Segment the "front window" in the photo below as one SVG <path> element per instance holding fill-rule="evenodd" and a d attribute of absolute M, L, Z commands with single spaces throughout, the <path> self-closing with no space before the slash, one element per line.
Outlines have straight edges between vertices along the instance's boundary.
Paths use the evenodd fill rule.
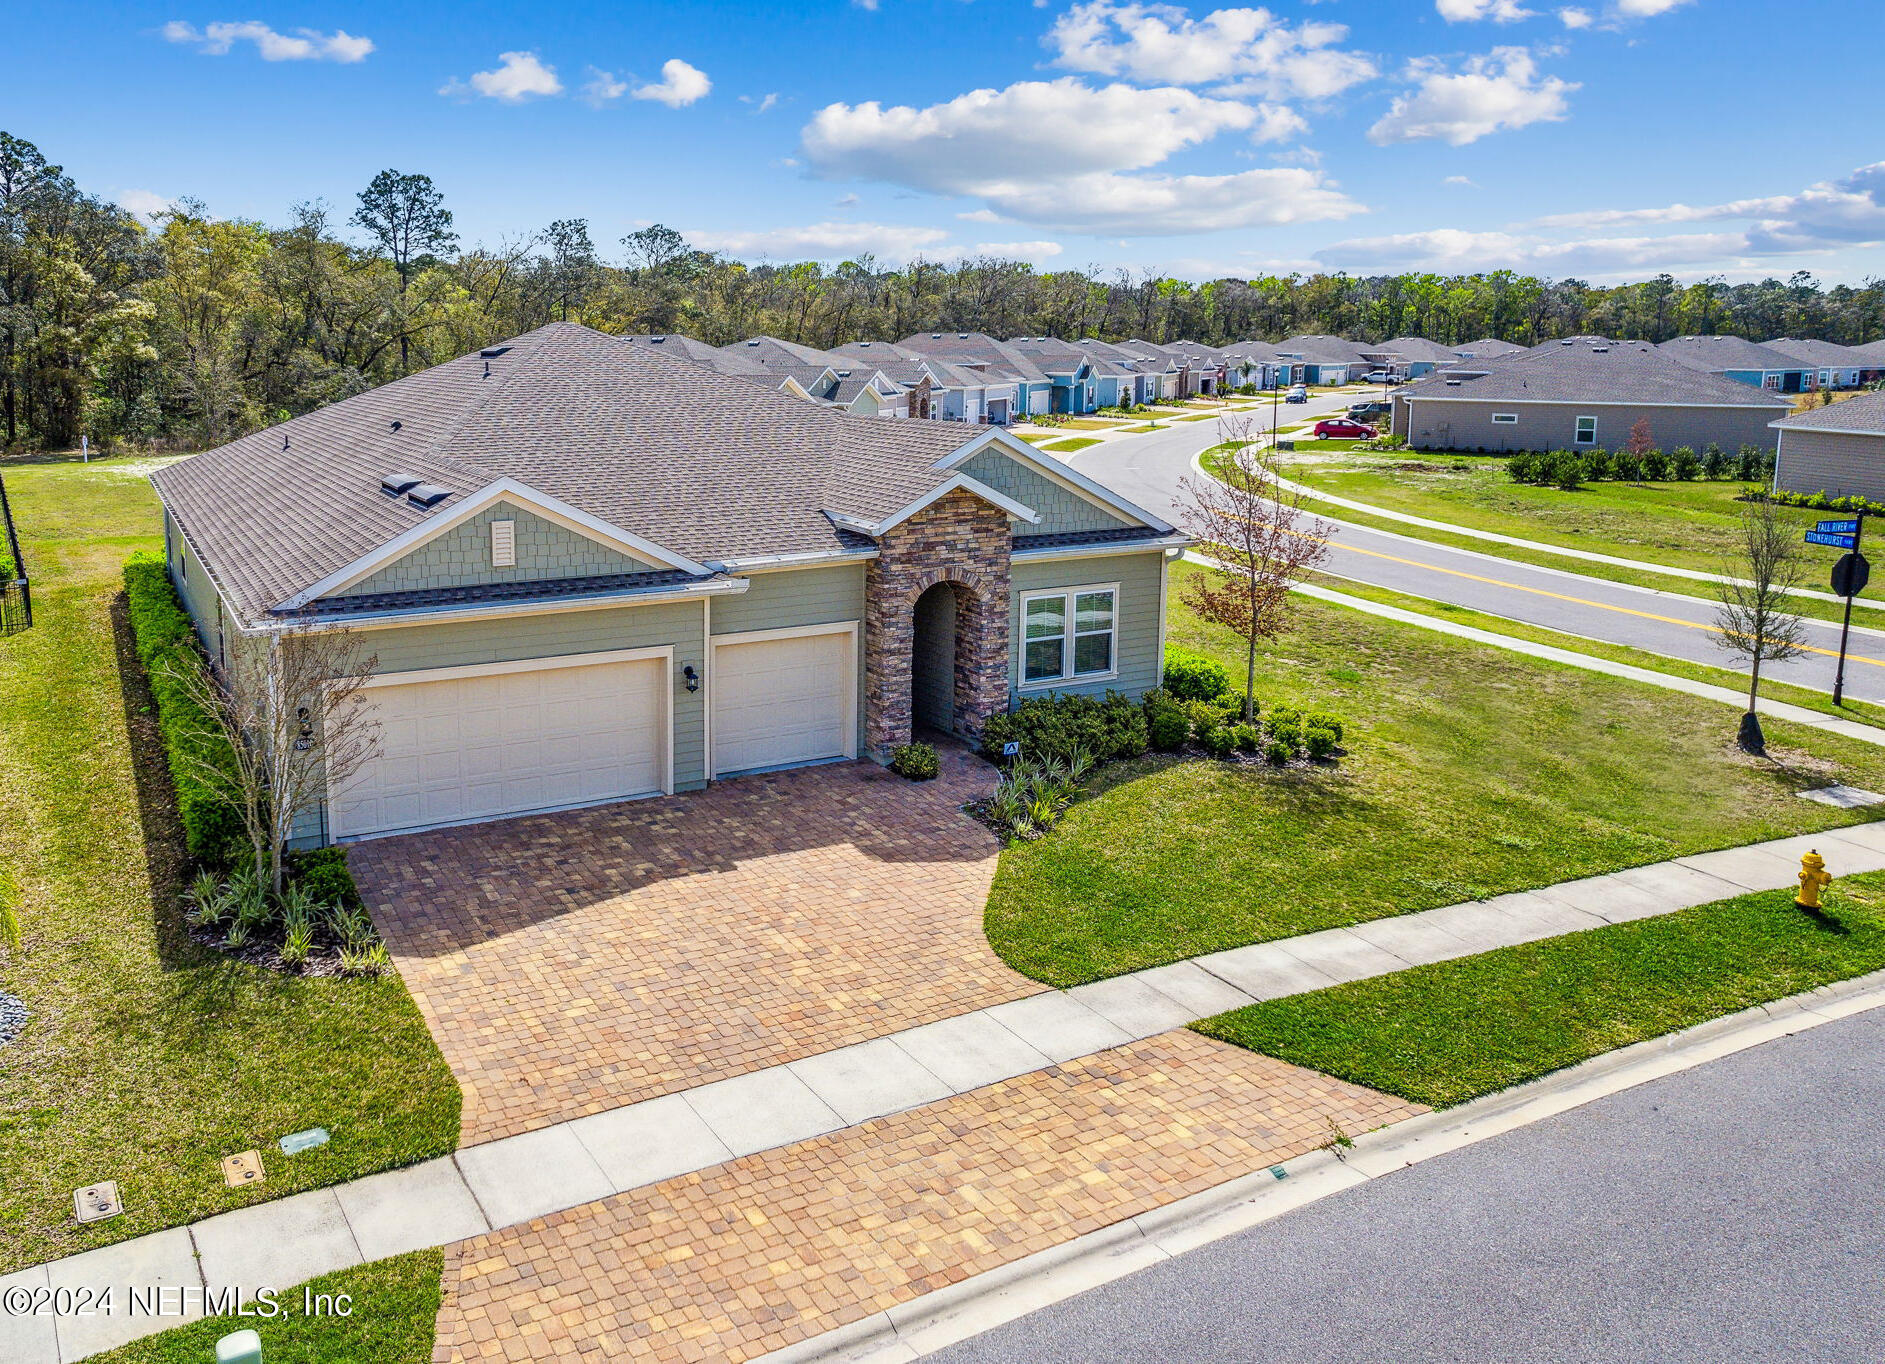
<path fill-rule="evenodd" d="M 1034 684 L 1108 675 L 1116 670 L 1116 586 L 1109 585 L 1033 594 L 1023 599 L 1024 682 Z"/>
<path fill-rule="evenodd" d="M 1596 431 L 1597 419 L 1593 416 L 1581 416 L 1576 418 L 1575 437 L 1575 443 L 1580 446 L 1588 446 L 1595 445 L 1597 437 Z"/>
<path fill-rule="evenodd" d="M 1494 424 L 1516 424 L 1518 420 L 1517 414 L 1513 413 L 1494 413 L 1491 419 Z"/>

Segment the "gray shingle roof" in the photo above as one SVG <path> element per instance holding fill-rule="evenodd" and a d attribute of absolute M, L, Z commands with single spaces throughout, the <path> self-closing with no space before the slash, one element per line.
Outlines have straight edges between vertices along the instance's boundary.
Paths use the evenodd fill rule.
<path fill-rule="evenodd" d="M 168 466 L 152 481 L 240 616 L 256 623 L 278 604 L 500 478 L 509 477 L 694 561 L 841 550 L 851 544 L 830 524 L 827 509 L 879 521 L 946 479 L 933 465 L 978 434 L 944 424 L 848 415 L 709 370 L 656 347 L 634 345 L 575 324 L 554 323 L 508 342 L 508 351 L 488 361 L 475 352 Z M 380 492 L 380 478 L 397 470 L 450 489 L 453 495 L 429 511 Z"/>
<path fill-rule="evenodd" d="M 1730 370 L 1745 371 L 1778 371 L 1797 370 L 1803 367 L 1800 360 L 1744 338 L 1733 336 L 1712 335 L 1678 337 L 1662 343 L 1658 349 L 1672 359 L 1697 370 L 1715 372 Z"/>
<path fill-rule="evenodd" d="M 1493 337 L 1483 337 L 1479 339 L 1453 348 L 1456 352 L 1471 353 L 1475 359 L 1485 359 L 1518 353 L 1526 348 L 1505 340 Z"/>
<path fill-rule="evenodd" d="M 1818 339 L 1799 339 L 1783 338 L 1763 343 L 1767 348 L 1817 367 L 1865 367 L 1868 359 L 1854 348 Z"/>
<path fill-rule="evenodd" d="M 1776 424 L 1783 430 L 1801 429 L 1876 434 L 1885 432 L 1885 392 L 1867 392 L 1824 406 L 1811 407 L 1784 418 Z"/>
<path fill-rule="evenodd" d="M 1779 414 L 1791 405 L 1785 397 L 1680 364 L 1652 346 L 1619 344 L 1600 348 L 1584 344 L 1561 346 L 1556 342 L 1479 365 L 1468 371 L 1437 370 L 1396 390 L 1409 398 L 1491 400 L 1516 403 L 1524 402 L 1767 407 Z"/>
<path fill-rule="evenodd" d="M 1441 364 L 1455 363 L 1461 358 L 1456 350 L 1425 338 L 1409 336 L 1404 336 L 1383 341 L 1368 348 L 1372 351 L 1393 353 L 1408 361 Z"/>
<path fill-rule="evenodd" d="M 952 362 L 977 365 L 977 369 L 969 372 L 982 374 L 985 381 L 1041 383 L 1049 382 L 1046 373 L 1029 357 L 987 334 L 974 333 L 937 332 L 912 334 L 896 344 L 916 354 Z"/>
<path fill-rule="evenodd" d="M 1364 346 L 1332 335 L 1300 335 L 1286 338 L 1276 344 L 1277 353 L 1285 355 L 1301 355 L 1306 362 L 1336 364 L 1357 364 L 1365 362 Z"/>

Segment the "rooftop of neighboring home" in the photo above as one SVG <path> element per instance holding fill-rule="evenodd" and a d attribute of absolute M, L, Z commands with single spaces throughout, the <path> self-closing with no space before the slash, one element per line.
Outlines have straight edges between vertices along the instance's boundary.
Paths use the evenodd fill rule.
<path fill-rule="evenodd" d="M 1554 341 L 1521 353 L 1505 356 L 1472 370 L 1438 370 L 1397 390 L 1397 394 L 1412 399 L 1443 399 L 1521 403 L 1581 403 L 1635 406 L 1765 407 L 1779 413 L 1792 406 L 1787 398 L 1681 364 L 1648 344 L 1571 341 L 1569 345 Z"/>
<path fill-rule="evenodd" d="M 1804 363 L 1798 358 L 1741 337 L 1722 335 L 1693 335 L 1675 338 L 1660 344 L 1659 350 L 1678 362 L 1696 370 L 1714 373 L 1731 371 L 1744 372 L 1782 372 L 1801 369 Z"/>
<path fill-rule="evenodd" d="M 1885 366 L 1885 339 L 1860 344 L 1850 348 L 1867 362 L 1873 365 Z"/>
<path fill-rule="evenodd" d="M 1008 348 L 1030 361 L 1049 377 L 1075 374 L 1083 364 L 1091 366 L 1095 372 L 1119 375 L 1131 372 L 1122 363 L 1112 357 L 1101 355 L 1076 344 L 1049 337 L 1010 338 L 1005 344 Z"/>
<path fill-rule="evenodd" d="M 1814 430 L 1878 436 L 1885 436 L 1885 392 L 1867 392 L 1823 406 L 1812 407 L 1785 417 L 1771 424 L 1781 430 Z"/>
<path fill-rule="evenodd" d="M 1815 366 L 1831 368 L 1858 368 L 1867 366 L 1868 358 L 1857 348 L 1817 339 L 1802 339 L 1783 338 L 1763 343 L 1767 348 Z"/>
<path fill-rule="evenodd" d="M 1366 362 L 1365 351 L 1371 352 L 1380 348 L 1370 348 L 1333 335 L 1299 335 L 1288 337 L 1276 343 L 1275 350 L 1281 356 L 1299 356 L 1306 362 L 1330 364 L 1360 364 Z"/>
<path fill-rule="evenodd" d="M 1517 353 L 1527 348 L 1495 337 L 1483 337 L 1473 341 L 1450 348 L 1458 355 L 1478 359 L 1489 359 Z"/>
<path fill-rule="evenodd" d="M 986 387 L 990 376 L 976 373 L 935 357 L 927 356 L 889 342 L 873 341 L 853 341 L 834 347 L 829 353 L 834 363 L 846 362 L 868 364 L 891 380 L 906 387 L 915 387 L 927 376 L 933 389 Z"/>
<path fill-rule="evenodd" d="M 1369 347 L 1370 353 L 1387 352 L 1398 356 L 1405 361 L 1428 363 L 1439 365 L 1456 363 L 1461 357 L 1458 351 L 1425 338 L 1409 336 L 1403 336 L 1386 340 Z"/>
<path fill-rule="evenodd" d="M 1027 462 L 1045 458 L 998 430 L 968 434 L 958 425 L 849 416 L 699 365 L 660 345 L 634 344 L 575 324 L 553 323 L 162 468 L 151 479 L 193 549 L 241 620 L 258 626 L 322 597 L 363 561 L 426 536 L 431 519 L 512 497 L 621 546 L 655 576 L 694 582 L 753 559 L 866 553 L 872 544 L 859 533 L 920 505 L 959 478 L 951 459 L 993 441 Z"/>
<path fill-rule="evenodd" d="M 624 343 L 661 351 L 713 369 L 720 373 L 763 380 L 772 378 L 771 372 L 751 356 L 712 346 L 689 336 L 677 334 L 639 334 L 620 337 Z"/>
<path fill-rule="evenodd" d="M 896 344 L 915 353 L 940 358 L 965 367 L 998 382 L 1048 383 L 1047 375 L 1034 360 L 984 332 L 937 332 L 913 333 Z"/>
<path fill-rule="evenodd" d="M 1073 343 L 1091 354 L 1102 357 L 1136 373 L 1162 373 L 1176 368 L 1176 362 L 1169 356 L 1141 343 L 1114 344 L 1087 337 Z"/>

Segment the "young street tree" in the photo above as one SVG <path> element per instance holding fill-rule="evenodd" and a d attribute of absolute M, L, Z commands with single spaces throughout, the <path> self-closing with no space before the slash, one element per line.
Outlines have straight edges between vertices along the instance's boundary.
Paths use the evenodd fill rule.
<path fill-rule="evenodd" d="M 363 656 L 347 631 L 299 629 L 279 633 L 252 656 L 238 655 L 221 678 L 193 659 L 173 661 L 171 668 L 202 717 L 197 737 L 208 742 L 180 744 L 202 780 L 236 811 L 251 845 L 257 879 L 276 893 L 281 891 L 286 847 L 299 818 L 315 809 L 326 790 L 343 786 L 378 749 L 379 728 L 361 694 L 377 658 Z M 234 760 L 220 763 L 208 756 L 226 744 Z"/>
<path fill-rule="evenodd" d="M 1738 745 L 1749 754 L 1765 756 L 1764 736 L 1756 711 L 1763 662 L 1781 662 L 1806 652 L 1804 630 L 1799 617 L 1787 610 L 1791 593 L 1801 585 L 1804 562 L 1794 528 L 1777 515 L 1774 505 L 1764 499 L 1746 502 L 1741 515 L 1739 557 L 1726 567 L 1716 618 L 1719 645 L 1750 664 L 1748 707 L 1739 725 Z"/>
<path fill-rule="evenodd" d="M 368 232 L 392 261 L 398 280 L 401 374 L 409 372 L 409 349 L 407 299 L 409 285 L 420 258 L 447 250 L 458 241 L 450 211 L 443 207 L 443 196 L 427 175 L 403 174 L 390 169 L 381 171 L 358 196 L 359 206 L 351 221 Z"/>
<path fill-rule="evenodd" d="M 1246 654 L 1244 722 L 1253 722 L 1256 655 L 1260 642 L 1278 636 L 1288 625 L 1290 584 L 1325 559 L 1332 526 L 1302 511 L 1303 495 L 1282 485 L 1273 449 L 1258 449 L 1258 433 L 1249 417 L 1219 422 L 1227 452 L 1216 477 L 1186 478 L 1179 485 L 1182 526 L 1197 539 L 1196 552 L 1213 566 L 1189 581 L 1183 599 L 1203 618 L 1231 630 L 1244 642 Z"/>

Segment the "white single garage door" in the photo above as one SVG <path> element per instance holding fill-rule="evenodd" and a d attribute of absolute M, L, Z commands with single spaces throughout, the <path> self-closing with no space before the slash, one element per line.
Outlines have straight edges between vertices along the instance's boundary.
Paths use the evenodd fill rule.
<path fill-rule="evenodd" d="M 581 655 L 497 665 L 386 675 L 360 693 L 380 721 L 377 751 L 330 804 L 331 834 L 341 838 L 481 820 L 507 815 L 661 793 L 669 787 L 669 661 L 666 650 Z"/>
<path fill-rule="evenodd" d="M 855 756 L 856 628 L 848 624 L 805 631 L 770 631 L 715 637 L 710 681 L 713 769 L 716 777 L 744 771 Z"/>

